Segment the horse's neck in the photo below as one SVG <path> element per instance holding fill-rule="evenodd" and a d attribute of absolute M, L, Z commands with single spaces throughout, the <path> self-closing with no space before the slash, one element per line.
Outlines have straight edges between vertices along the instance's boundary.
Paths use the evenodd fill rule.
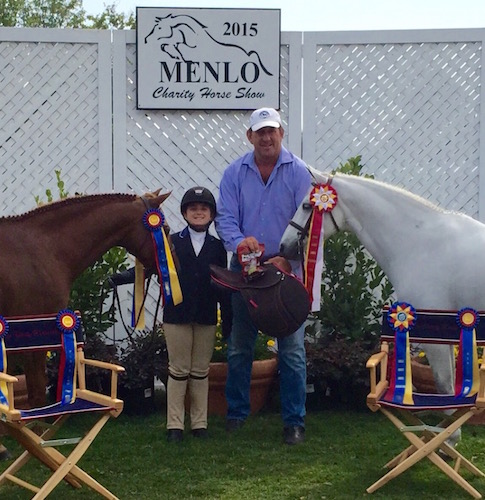
<path fill-rule="evenodd" d="M 76 276 L 100 257 L 110 248 L 120 244 L 121 236 L 129 221 L 128 210 L 122 208 L 123 206 L 127 207 L 130 202 L 125 200 L 109 199 L 103 200 L 94 197 L 89 201 L 81 201 L 77 203 L 59 204 L 55 210 L 47 210 L 34 215 L 31 221 L 35 227 L 35 231 L 52 238 L 52 247 L 61 260 Z"/>
<path fill-rule="evenodd" d="M 401 262 L 405 259 L 409 259 L 412 255 L 427 250 L 423 247 L 429 244 L 439 233 L 440 222 L 444 216 L 441 211 L 417 197 L 413 197 L 408 193 L 374 181 L 352 176 L 336 176 L 333 185 L 336 189 L 339 196 L 339 203 L 344 213 L 346 226 L 354 233 L 388 275 L 392 276 L 392 267 L 395 262 Z"/>

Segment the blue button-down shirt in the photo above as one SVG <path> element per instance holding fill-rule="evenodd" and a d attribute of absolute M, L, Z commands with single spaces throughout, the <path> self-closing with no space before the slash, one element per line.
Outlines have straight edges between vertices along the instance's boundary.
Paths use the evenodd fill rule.
<path fill-rule="evenodd" d="M 279 243 L 285 229 L 311 186 L 311 176 L 303 161 L 282 147 L 278 160 L 266 184 L 263 181 L 254 160 L 254 152 L 248 153 L 230 164 L 225 170 L 220 185 L 215 223 L 218 234 L 228 251 L 235 252 L 239 243 L 246 237 L 252 236 L 265 245 L 265 256 L 273 256 L 279 253 Z"/>

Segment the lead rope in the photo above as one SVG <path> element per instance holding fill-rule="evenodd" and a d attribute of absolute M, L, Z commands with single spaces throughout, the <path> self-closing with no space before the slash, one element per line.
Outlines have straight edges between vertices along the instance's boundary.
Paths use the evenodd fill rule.
<path fill-rule="evenodd" d="M 119 311 L 121 322 L 125 331 L 130 339 L 131 341 L 133 338 L 133 333 L 135 329 L 127 326 L 126 322 L 124 320 L 119 295 L 117 289 L 117 285 L 113 289 L 113 299 L 112 308 L 115 308 L 115 304 Z M 144 294 L 142 303 L 137 315 L 135 324 L 137 324 L 141 311 L 144 307 L 148 293 L 149 286 L 151 281 L 151 275 L 148 279 L 146 288 Z M 156 321 L 158 313 L 160 301 L 161 301 L 161 287 L 160 289 L 159 296 L 157 302 L 156 312 L 154 317 L 153 330 L 155 330 L 156 326 Z"/>

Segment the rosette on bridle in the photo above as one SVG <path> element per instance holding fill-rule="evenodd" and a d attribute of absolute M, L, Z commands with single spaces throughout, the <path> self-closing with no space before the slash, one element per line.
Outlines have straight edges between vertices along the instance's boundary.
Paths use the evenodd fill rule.
<path fill-rule="evenodd" d="M 323 268 L 324 216 L 325 212 L 330 212 L 336 206 L 338 199 L 337 193 L 333 187 L 329 184 L 316 184 L 310 193 L 309 200 L 313 210 L 310 222 L 308 241 L 304 264 L 304 284 L 310 296 L 312 306 L 310 310 L 315 311 L 320 310 L 321 287 L 321 279 Z"/>
<path fill-rule="evenodd" d="M 455 395 L 459 397 L 464 396 L 472 396 L 478 392 L 479 382 L 479 368 L 476 341 L 476 333 L 475 328 L 478 324 L 480 319 L 478 312 L 470 308 L 464 308 L 457 312 L 456 322 L 461 328 L 459 349 L 456 368 Z"/>
<path fill-rule="evenodd" d="M 168 239 L 163 229 L 163 225 L 165 221 L 163 213 L 158 209 L 151 209 L 146 211 L 143 217 L 143 222 L 145 226 L 151 233 L 155 251 L 157 269 L 163 292 L 164 301 L 171 299 L 175 306 L 183 301 L 181 289 L 171 251 Z"/>

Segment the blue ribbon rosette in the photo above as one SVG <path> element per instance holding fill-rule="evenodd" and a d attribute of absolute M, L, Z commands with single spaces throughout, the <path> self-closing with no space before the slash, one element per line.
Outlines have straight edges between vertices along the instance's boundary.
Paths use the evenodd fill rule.
<path fill-rule="evenodd" d="M 163 291 L 164 301 L 170 299 L 176 305 L 182 302 L 182 294 L 169 243 L 164 231 L 163 226 L 165 219 L 163 213 L 158 209 L 151 209 L 146 211 L 143 217 L 143 222 L 145 226 L 151 233 L 155 249 L 157 269 Z"/>
<path fill-rule="evenodd" d="M 391 379 L 390 388 L 393 394 L 393 401 L 399 403 L 410 404 L 414 404 L 412 393 L 412 378 L 410 356 L 409 331 L 415 324 L 417 317 L 416 310 L 412 305 L 405 302 L 396 302 L 391 307 L 388 313 L 388 321 L 389 325 L 395 332 L 395 341 L 394 368 Z"/>
<path fill-rule="evenodd" d="M 478 312 L 471 308 L 464 308 L 457 312 L 456 322 L 461 329 L 460 334 L 460 338 L 459 351 L 457 359 L 455 389 L 455 395 L 465 397 L 473 395 L 478 392 L 479 382 L 479 378 L 478 355 L 476 345 L 476 333 L 475 328 L 478 324 L 480 319 Z"/>
<path fill-rule="evenodd" d="M 6 373 L 7 369 L 7 359 L 4 338 L 8 334 L 9 330 L 9 325 L 6 319 L 2 316 L 0 316 L 0 372 Z M 7 405 L 8 403 L 8 393 L 7 386 L 6 382 L 2 381 L 0 383 L 0 403 Z"/>
<path fill-rule="evenodd" d="M 78 316 L 72 310 L 66 309 L 60 311 L 56 318 L 56 323 L 57 327 L 62 333 L 62 346 L 61 357 L 59 367 L 59 373 L 57 393 L 57 399 L 62 405 L 72 403 L 75 399 L 74 392 L 76 372 L 76 363 L 77 347 L 75 333 L 79 326 L 80 322 Z"/>

